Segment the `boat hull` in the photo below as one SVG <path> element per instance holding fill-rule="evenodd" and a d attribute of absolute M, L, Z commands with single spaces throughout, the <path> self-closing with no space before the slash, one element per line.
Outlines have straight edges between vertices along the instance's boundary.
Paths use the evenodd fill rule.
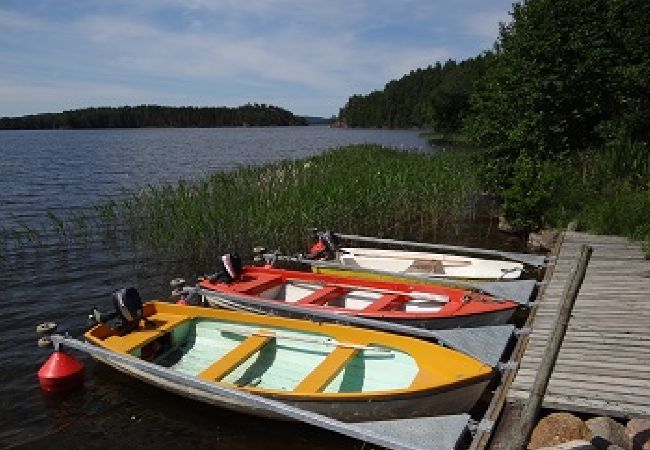
<path fill-rule="evenodd" d="M 289 401 L 281 399 L 286 404 L 346 422 L 358 422 L 376 420 L 384 420 L 465 413 L 473 407 L 486 389 L 489 379 L 465 385 L 457 386 L 450 389 L 393 398 L 339 401 Z M 174 381 L 116 361 L 95 357 L 99 361 L 123 373 L 148 384 L 172 393 L 198 401 L 240 413 L 276 420 L 292 420 L 285 416 L 233 398 L 188 386 L 180 385 Z"/>

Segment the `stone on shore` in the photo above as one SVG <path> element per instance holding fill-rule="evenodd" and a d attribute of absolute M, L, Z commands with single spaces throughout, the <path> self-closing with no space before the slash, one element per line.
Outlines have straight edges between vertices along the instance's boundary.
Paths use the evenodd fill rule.
<path fill-rule="evenodd" d="M 532 450 L 536 450 L 546 447 L 550 447 L 576 440 L 585 440 L 589 435 L 589 430 L 584 422 L 577 417 L 569 413 L 552 413 L 540 420 L 532 433 L 528 448 Z"/>
<path fill-rule="evenodd" d="M 601 450 L 616 450 L 611 446 L 615 446 L 626 450 L 630 450 L 630 442 L 626 434 L 625 427 L 613 419 L 608 417 L 595 417 L 586 421 L 585 423 L 589 430 L 590 434 L 589 438 L 592 444 Z"/>
<path fill-rule="evenodd" d="M 650 450 L 650 419 L 633 418 L 628 423 L 625 430 L 627 436 L 630 440 L 631 450 Z"/>
<path fill-rule="evenodd" d="M 554 230 L 542 230 L 536 233 L 530 233 L 528 239 L 528 246 L 530 250 L 537 251 L 543 250 L 548 251 L 552 250 L 554 244 L 557 236 L 558 232 Z"/>

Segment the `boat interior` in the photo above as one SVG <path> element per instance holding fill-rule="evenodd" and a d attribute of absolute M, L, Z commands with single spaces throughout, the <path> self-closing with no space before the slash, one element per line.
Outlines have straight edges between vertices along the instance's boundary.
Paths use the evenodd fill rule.
<path fill-rule="evenodd" d="M 234 386 L 306 394 L 362 393 L 408 389 L 415 383 L 419 372 L 418 364 L 411 355 L 395 349 L 377 345 L 339 342 L 324 334 L 284 328 L 208 318 L 155 314 L 149 322 L 154 324 L 122 336 L 108 332 L 106 327 L 99 327 L 100 332 L 95 331 L 94 338 L 104 341 L 105 346 L 207 381 L 220 382 Z"/>
<path fill-rule="evenodd" d="M 270 274 L 248 274 L 243 276 L 241 281 L 232 286 L 232 290 L 238 293 L 258 296 L 266 299 L 279 301 L 302 306 L 320 306 L 336 308 L 343 308 L 363 312 L 381 312 L 396 311 L 417 313 L 436 312 L 451 300 L 445 295 L 422 292 L 399 292 L 340 284 L 332 284 L 295 280 L 286 280 L 279 276 Z"/>

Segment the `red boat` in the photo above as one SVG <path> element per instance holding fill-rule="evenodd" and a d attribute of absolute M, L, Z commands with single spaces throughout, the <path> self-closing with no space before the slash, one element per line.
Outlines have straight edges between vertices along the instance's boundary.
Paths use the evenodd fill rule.
<path fill-rule="evenodd" d="M 255 267 L 247 266 L 231 280 L 223 281 L 205 280 L 199 283 L 200 287 L 215 292 L 215 296 L 205 295 L 207 302 L 214 307 L 222 304 L 217 293 L 236 294 L 227 298 L 245 304 L 247 299 L 258 300 L 255 304 L 258 308 L 261 300 L 265 310 L 277 312 L 273 305 L 288 304 L 302 308 L 307 312 L 317 310 L 388 321 L 429 329 L 440 329 L 460 327 L 470 327 L 502 324 L 509 321 L 518 305 L 513 301 L 494 298 L 488 295 L 467 290 L 426 284 L 414 284 L 406 282 L 362 279 L 280 269 L 269 267 Z"/>

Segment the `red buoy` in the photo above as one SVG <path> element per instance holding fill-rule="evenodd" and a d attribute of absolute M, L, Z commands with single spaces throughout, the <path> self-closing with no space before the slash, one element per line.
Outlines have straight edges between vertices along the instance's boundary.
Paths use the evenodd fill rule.
<path fill-rule="evenodd" d="M 41 367 L 38 372 L 38 376 L 41 387 L 44 391 L 51 392 L 63 392 L 78 387 L 83 383 L 84 369 L 84 364 L 75 358 L 61 351 L 54 351 L 45 363 Z"/>
<path fill-rule="evenodd" d="M 187 306 L 188 304 L 187 300 L 185 298 L 181 298 L 175 303 L 178 305 Z"/>

